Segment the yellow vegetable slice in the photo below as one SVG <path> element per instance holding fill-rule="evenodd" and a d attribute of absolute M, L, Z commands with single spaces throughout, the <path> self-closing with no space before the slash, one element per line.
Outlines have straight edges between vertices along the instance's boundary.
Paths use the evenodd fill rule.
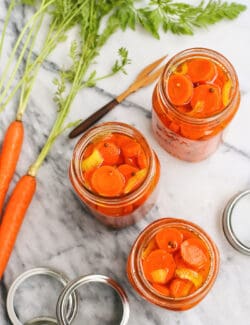
<path fill-rule="evenodd" d="M 202 285 L 203 279 L 201 275 L 197 272 L 191 269 L 185 268 L 177 268 L 175 272 L 176 276 L 182 279 L 184 279 L 188 280 L 192 282 L 196 288 L 198 288 Z"/>
<path fill-rule="evenodd" d="M 167 283 L 168 279 L 168 271 L 164 269 L 157 269 L 159 270 L 155 270 L 151 272 L 151 276 L 154 283 L 163 284 Z"/>
<path fill-rule="evenodd" d="M 231 80 L 228 80 L 224 85 L 222 89 L 222 102 L 224 106 L 227 106 L 229 103 L 231 98 L 230 94 L 231 92 L 232 84 Z"/>
<path fill-rule="evenodd" d="M 141 169 L 141 170 L 135 173 L 135 175 L 130 178 L 127 183 L 124 189 L 124 194 L 127 194 L 133 190 L 142 183 L 142 182 L 145 178 L 147 173 L 147 169 L 145 168 L 146 169 Z"/>
<path fill-rule="evenodd" d="M 97 149 L 94 149 L 91 155 L 82 161 L 82 170 L 86 172 L 87 172 L 101 165 L 103 161 L 103 158 L 100 153 Z"/>

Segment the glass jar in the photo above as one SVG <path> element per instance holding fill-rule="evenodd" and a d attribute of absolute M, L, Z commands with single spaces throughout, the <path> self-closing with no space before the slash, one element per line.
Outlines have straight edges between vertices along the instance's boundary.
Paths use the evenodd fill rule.
<path fill-rule="evenodd" d="M 92 128 L 84 134 L 75 146 L 69 170 L 69 177 L 75 192 L 81 201 L 96 218 L 106 225 L 116 228 L 122 228 L 133 224 L 145 216 L 153 206 L 155 202 L 157 194 L 157 186 L 160 174 L 160 166 L 158 158 L 142 134 L 134 128 L 126 124 L 117 122 L 104 123 Z M 145 155 L 148 165 L 147 173 L 141 185 L 133 191 L 117 197 L 107 197 L 96 194 L 85 186 L 84 181 L 82 167 L 83 154 L 87 146 L 92 143 L 105 136 L 114 133 L 124 135 L 130 137 L 139 143 Z"/>
<path fill-rule="evenodd" d="M 216 151 L 222 139 L 223 131 L 227 126 L 234 116 L 239 106 L 240 100 L 239 86 L 236 72 L 232 65 L 224 56 L 217 52 L 209 49 L 201 48 L 191 48 L 177 54 L 168 62 L 160 79 L 153 92 L 152 101 L 153 108 L 152 113 L 152 124 L 154 134 L 160 145 L 169 153 L 178 158 L 186 161 L 195 162 L 205 159 Z M 222 110 L 215 114 L 207 117 L 200 118 L 188 115 L 185 111 L 178 110 L 176 106 L 172 104 L 169 98 L 167 87 L 168 79 L 171 73 L 180 65 L 186 61 L 197 58 L 210 60 L 217 65 L 228 77 L 231 83 L 231 91 L 230 100 Z"/>
<path fill-rule="evenodd" d="M 219 266 L 219 255 L 217 247 L 210 237 L 198 226 L 190 222 L 181 219 L 167 218 L 163 218 L 152 223 L 142 231 L 134 243 L 128 258 L 127 267 L 127 273 L 129 281 L 135 290 L 146 300 L 154 304 L 167 309 L 178 311 L 189 309 L 198 304 L 208 293 L 212 287 L 218 274 Z M 161 294 L 160 292 L 155 290 L 154 288 L 145 277 L 142 265 L 142 259 L 143 253 L 157 233 L 161 230 L 167 228 L 175 228 L 191 232 L 201 240 L 206 247 L 210 257 L 210 267 L 205 281 L 198 289 L 185 297 L 175 298 Z"/>

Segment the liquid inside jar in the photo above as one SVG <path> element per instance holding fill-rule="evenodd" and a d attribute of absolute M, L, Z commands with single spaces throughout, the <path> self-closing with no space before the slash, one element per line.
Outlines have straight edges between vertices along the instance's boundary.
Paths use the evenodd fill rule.
<path fill-rule="evenodd" d="M 200 161 L 210 156 L 218 147 L 222 140 L 223 131 L 228 125 L 234 116 L 238 109 L 240 101 L 240 95 L 237 75 L 231 63 L 222 55 L 214 51 L 207 49 L 196 48 L 186 50 L 176 55 L 167 63 L 166 68 L 160 80 L 155 88 L 152 99 L 153 105 L 152 118 L 152 122 L 154 134 L 160 144 L 167 152 L 180 159 L 192 162 Z"/>
<path fill-rule="evenodd" d="M 223 111 L 230 102 L 232 98 L 232 81 L 228 73 L 224 67 L 217 62 L 207 58 L 192 58 L 179 63 L 173 67 L 168 79 L 166 82 L 167 92 L 170 101 L 176 108 L 180 112 L 188 116 L 191 116 L 197 118 L 204 118 L 212 116 Z M 180 127 L 179 133 L 183 133 Z"/>
<path fill-rule="evenodd" d="M 151 286 L 159 293 L 167 297 L 178 298 L 185 297 L 193 293 L 203 285 L 207 278 L 210 270 L 211 260 L 209 251 L 205 243 L 194 233 L 188 230 L 177 227 L 166 227 L 158 231 L 154 236 L 146 245 L 141 254 L 141 263 L 144 276 Z"/>
<path fill-rule="evenodd" d="M 147 176 L 149 163 L 146 155 L 140 143 L 131 137 L 126 135 L 115 132 L 98 137 L 93 141 L 89 143 L 83 153 L 81 165 L 84 184 L 83 185 L 90 191 L 100 196 L 112 198 L 125 196 L 135 191 L 143 182 Z"/>

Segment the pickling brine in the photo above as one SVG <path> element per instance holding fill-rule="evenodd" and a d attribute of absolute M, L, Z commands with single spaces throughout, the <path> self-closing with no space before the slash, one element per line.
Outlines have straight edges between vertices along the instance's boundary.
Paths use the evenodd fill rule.
<path fill-rule="evenodd" d="M 156 189 L 159 179 L 160 167 L 158 159 L 146 140 L 137 130 L 126 124 L 113 122 L 105 123 L 93 128 L 86 132 L 77 144 L 74 151 L 70 167 L 70 179 L 74 189 L 81 200 L 94 216 L 107 225 L 118 228 L 124 227 L 130 225 L 146 215 L 154 203 L 156 196 Z"/>
<path fill-rule="evenodd" d="M 238 109 L 240 100 L 238 81 L 236 73 L 230 62 L 220 54 L 214 51 L 208 49 L 194 48 L 182 52 L 173 57 L 167 64 L 165 69 L 153 93 L 153 105 L 152 120 L 154 133 L 158 141 L 166 151 L 183 160 L 190 161 L 199 161 L 205 159 L 216 150 L 222 139 L 223 131 L 232 119 Z"/>

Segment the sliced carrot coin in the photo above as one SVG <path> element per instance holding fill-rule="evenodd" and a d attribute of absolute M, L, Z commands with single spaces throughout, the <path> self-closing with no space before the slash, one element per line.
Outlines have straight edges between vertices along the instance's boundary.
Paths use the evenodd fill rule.
<path fill-rule="evenodd" d="M 213 82 L 213 84 L 215 84 L 219 86 L 222 91 L 222 89 L 224 84 L 229 80 L 227 72 L 221 67 L 222 66 L 217 65 L 217 71 L 218 73 L 216 78 Z"/>
<path fill-rule="evenodd" d="M 120 148 L 113 143 L 114 142 L 106 141 L 100 141 L 96 146 L 96 148 L 100 153 L 103 158 L 103 164 L 111 165 L 115 165 L 119 159 L 120 153 Z"/>
<path fill-rule="evenodd" d="M 157 243 L 156 242 L 154 237 L 153 239 L 151 239 L 146 248 L 143 250 L 142 255 L 143 256 L 141 256 L 143 260 L 154 250 L 158 249 Z"/>
<path fill-rule="evenodd" d="M 191 101 L 191 105 L 193 109 L 192 111 L 188 113 L 188 115 L 198 117 L 205 117 L 210 116 L 218 112 L 221 106 L 221 93 L 220 88 L 216 85 L 208 84 L 204 84 L 194 88 L 194 92 L 193 97 Z"/>
<path fill-rule="evenodd" d="M 150 253 L 147 257 L 143 262 L 143 269 L 146 279 L 151 282 L 162 283 L 160 284 L 166 283 L 174 276 L 175 272 L 175 268 L 176 268 L 174 260 L 171 254 L 170 254 L 164 250 L 161 249 L 157 249 Z"/>
<path fill-rule="evenodd" d="M 132 140 L 131 137 L 128 136 L 123 134 L 117 133 L 113 133 L 112 141 L 120 148 L 124 146 L 124 145 Z"/>
<path fill-rule="evenodd" d="M 169 289 L 170 287 L 170 293 L 172 297 L 177 298 L 183 297 L 187 296 L 190 292 L 192 287 L 193 287 L 193 283 L 191 281 L 183 279 L 173 279 L 170 284 Z"/>
<path fill-rule="evenodd" d="M 215 79 L 217 75 L 217 69 L 215 63 L 214 63 L 210 60 L 201 58 L 197 58 L 195 59 L 190 60 L 187 62 L 188 66 L 188 72 L 187 72 L 191 79 L 193 83 L 205 82 L 209 82 Z"/>
<path fill-rule="evenodd" d="M 134 167 L 138 168 L 137 161 L 137 157 L 125 157 L 124 160 L 125 164 L 127 164 Z"/>
<path fill-rule="evenodd" d="M 133 157 L 138 156 L 141 150 L 141 146 L 138 142 L 132 141 L 131 141 L 122 146 L 122 150 L 124 157 L 128 157 L 129 158 Z"/>
<path fill-rule="evenodd" d="M 123 175 L 115 168 L 111 166 L 101 166 L 101 167 L 95 170 L 93 174 L 91 179 L 91 183 L 92 189 L 100 195 L 108 197 L 112 197 L 120 195 L 122 193 L 125 183 L 125 179 Z"/>
<path fill-rule="evenodd" d="M 136 172 L 140 171 L 139 170 L 139 169 L 135 167 L 128 164 L 123 164 L 119 166 L 118 169 L 123 175 L 124 176 L 126 181 L 132 177 L 135 176 Z"/>
<path fill-rule="evenodd" d="M 83 159 L 85 159 L 91 155 L 94 149 L 94 143 L 89 143 L 85 150 L 84 149 L 83 155 Z"/>
<path fill-rule="evenodd" d="M 163 229 L 156 234 L 156 240 L 157 244 L 160 249 L 165 249 L 167 252 L 172 253 L 178 250 L 183 240 L 183 236 L 181 232 L 174 228 L 167 228 Z"/>
<path fill-rule="evenodd" d="M 144 151 L 142 149 L 138 155 L 137 160 L 138 166 L 142 169 L 147 167 L 148 165 L 147 158 Z"/>
<path fill-rule="evenodd" d="M 208 261 L 208 253 L 206 248 L 202 241 L 198 238 L 193 237 L 195 238 L 190 238 L 184 241 L 181 245 L 180 252 L 181 250 L 181 255 L 184 261 L 189 265 L 195 268 L 202 268 Z"/>
<path fill-rule="evenodd" d="M 184 105 L 190 102 L 191 99 L 193 95 L 193 86 L 192 82 L 189 77 L 181 74 L 173 74 L 169 77 L 168 84 L 168 92 L 169 98 L 173 105 Z"/>
<path fill-rule="evenodd" d="M 166 296 L 170 296 L 170 291 L 168 287 L 167 286 L 156 283 L 153 283 L 152 285 L 157 291 Z"/>

